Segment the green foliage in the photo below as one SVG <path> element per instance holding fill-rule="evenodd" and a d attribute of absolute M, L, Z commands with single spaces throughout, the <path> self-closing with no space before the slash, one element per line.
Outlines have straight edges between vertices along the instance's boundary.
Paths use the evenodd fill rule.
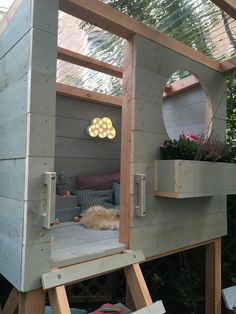
<path fill-rule="evenodd" d="M 195 160 L 208 161 L 229 162 L 233 162 L 234 158 L 230 145 L 222 141 L 216 136 L 212 132 L 209 136 L 203 135 L 199 136 L 188 133 L 182 133 L 178 140 L 168 140 L 160 147 L 161 157 L 164 159 L 172 159 Z"/>
<path fill-rule="evenodd" d="M 228 77 L 227 82 L 227 128 L 226 132 L 227 136 L 227 140 L 230 145 L 236 145 L 236 73 L 235 73 Z"/>
<path fill-rule="evenodd" d="M 163 159 L 177 159 L 190 160 L 194 160 L 196 155 L 197 155 L 198 149 L 198 143 L 194 141 L 191 141 L 190 139 L 183 136 L 180 136 L 179 140 L 171 140 L 165 141 L 165 142 L 160 148 L 161 155 Z"/>

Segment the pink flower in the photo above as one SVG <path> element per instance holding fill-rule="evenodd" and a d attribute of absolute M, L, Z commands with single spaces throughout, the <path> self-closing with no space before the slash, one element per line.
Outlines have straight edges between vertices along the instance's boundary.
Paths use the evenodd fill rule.
<path fill-rule="evenodd" d="M 199 136 L 195 134 L 189 133 L 191 132 L 186 132 L 182 131 L 181 135 L 180 133 L 180 138 L 183 138 L 191 140 L 189 141 L 199 142 L 200 140 L 200 136 Z"/>
<path fill-rule="evenodd" d="M 190 134 L 190 140 L 198 142 L 200 140 L 200 136 L 194 134 Z"/>

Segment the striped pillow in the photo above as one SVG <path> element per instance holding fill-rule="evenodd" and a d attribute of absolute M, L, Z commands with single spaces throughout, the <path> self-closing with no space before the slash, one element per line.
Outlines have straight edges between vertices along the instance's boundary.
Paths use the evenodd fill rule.
<path fill-rule="evenodd" d="M 89 207 L 98 205 L 102 206 L 106 208 L 114 208 L 113 201 L 113 191 L 111 190 L 102 190 L 98 191 L 90 190 L 77 190 L 76 193 L 78 202 L 78 206 L 80 207 L 82 212 L 89 208 Z"/>

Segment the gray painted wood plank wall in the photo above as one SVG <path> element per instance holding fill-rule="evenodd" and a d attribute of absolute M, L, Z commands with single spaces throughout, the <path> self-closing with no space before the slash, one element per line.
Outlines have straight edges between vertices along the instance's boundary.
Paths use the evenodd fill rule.
<path fill-rule="evenodd" d="M 51 251 L 51 232 L 42 229 L 42 214 L 45 201 L 45 188 L 43 182 L 43 173 L 47 171 L 54 171 L 55 127 L 56 81 L 57 29 L 58 0 L 49 1 L 23 0 L 22 1 L 15 14 L 0 34 L 0 149 L 0 244 L 1 248 L 0 271 L 19 291 L 27 291 L 41 286 L 40 279 L 41 273 L 49 270 Z"/>
<path fill-rule="evenodd" d="M 26 151 L 26 133 L 27 125 L 26 120 L 27 108 L 28 76 L 29 63 L 30 29 L 29 18 L 30 5 L 29 1 L 23 1 L 16 14 L 0 35 L 0 71 L 1 75 L 0 94 L 0 195 L 0 272 L 20 291 L 21 283 L 22 250 L 23 234 L 24 208 L 25 159 Z"/>
<path fill-rule="evenodd" d="M 226 204 L 225 197 L 219 197 L 178 200 L 157 197 L 153 196 L 153 182 L 154 160 L 160 158 L 159 147 L 168 137 L 163 118 L 162 94 L 166 83 L 170 76 L 178 69 L 187 69 L 199 79 L 207 96 L 211 100 L 213 116 L 212 125 L 214 132 L 223 138 L 225 134 L 225 77 L 218 73 L 161 46 L 136 35 L 134 51 L 136 60 L 135 69 L 135 83 L 131 97 L 134 101 L 132 112 L 134 119 L 134 124 L 132 128 L 132 142 L 134 149 L 130 157 L 132 171 L 131 175 L 130 198 L 131 203 L 130 240 L 130 249 L 142 248 L 148 257 L 191 245 L 222 236 L 227 233 Z M 143 219 L 135 215 L 135 207 L 138 202 L 138 190 L 134 180 L 135 173 L 147 173 L 147 195 L 146 215 Z M 194 115 L 192 115 L 191 125 L 195 125 Z"/>
<path fill-rule="evenodd" d="M 190 132 L 193 134 L 200 134 L 205 131 L 207 127 L 206 118 L 206 98 L 203 90 L 201 86 L 197 86 L 179 94 L 173 95 L 175 96 L 165 98 L 163 102 L 163 117 L 165 125 L 168 135 L 171 139 L 175 138 L 179 138 L 179 135 L 183 132 Z"/>
<path fill-rule="evenodd" d="M 31 0 L 31 19 L 32 31 L 30 45 L 30 88 L 27 111 L 27 132 L 26 155 L 26 178 L 24 200 L 24 228 L 22 254 L 22 272 L 21 291 L 28 291 L 40 287 L 41 285 L 40 277 L 42 273 L 49 271 L 51 264 L 51 247 L 52 237 L 51 230 L 42 230 L 42 216 L 46 202 L 46 190 L 43 180 L 43 172 L 54 171 L 55 143 L 55 133 L 56 91 L 56 72 L 57 48 L 58 0 L 49 1 L 45 0 L 41 1 Z"/>
<path fill-rule="evenodd" d="M 64 171 L 65 175 L 69 177 L 69 186 L 73 191 L 76 187 L 76 177 L 87 175 L 94 175 L 114 171 L 118 171 L 120 167 L 120 140 L 121 110 L 118 108 L 109 107 L 99 104 L 83 101 L 61 96 L 57 96 L 56 138 L 55 168 L 57 173 Z M 110 117 L 118 134 L 114 140 L 102 139 L 97 138 L 93 139 L 87 135 L 86 128 L 95 117 L 103 117 L 105 116 Z"/>

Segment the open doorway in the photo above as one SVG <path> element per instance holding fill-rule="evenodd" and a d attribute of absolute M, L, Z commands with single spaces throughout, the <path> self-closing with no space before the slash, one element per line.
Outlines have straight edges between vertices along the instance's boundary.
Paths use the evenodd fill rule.
<path fill-rule="evenodd" d="M 95 223 L 86 228 L 77 220 L 81 219 L 88 209 L 95 206 L 105 208 L 112 212 L 119 209 L 120 160 L 120 138 L 121 108 L 116 108 L 97 103 L 57 95 L 55 165 L 55 169 L 58 175 L 56 203 L 56 225 L 53 232 L 52 260 L 54 265 L 59 266 L 63 266 L 119 252 L 123 250 L 126 246 L 119 242 L 119 231 L 116 226 L 114 228 L 109 226 L 104 230 Z M 96 117 L 104 117 L 109 118 L 116 132 L 116 136 L 112 139 L 107 138 L 91 137 L 88 133 L 88 128 Z"/>

